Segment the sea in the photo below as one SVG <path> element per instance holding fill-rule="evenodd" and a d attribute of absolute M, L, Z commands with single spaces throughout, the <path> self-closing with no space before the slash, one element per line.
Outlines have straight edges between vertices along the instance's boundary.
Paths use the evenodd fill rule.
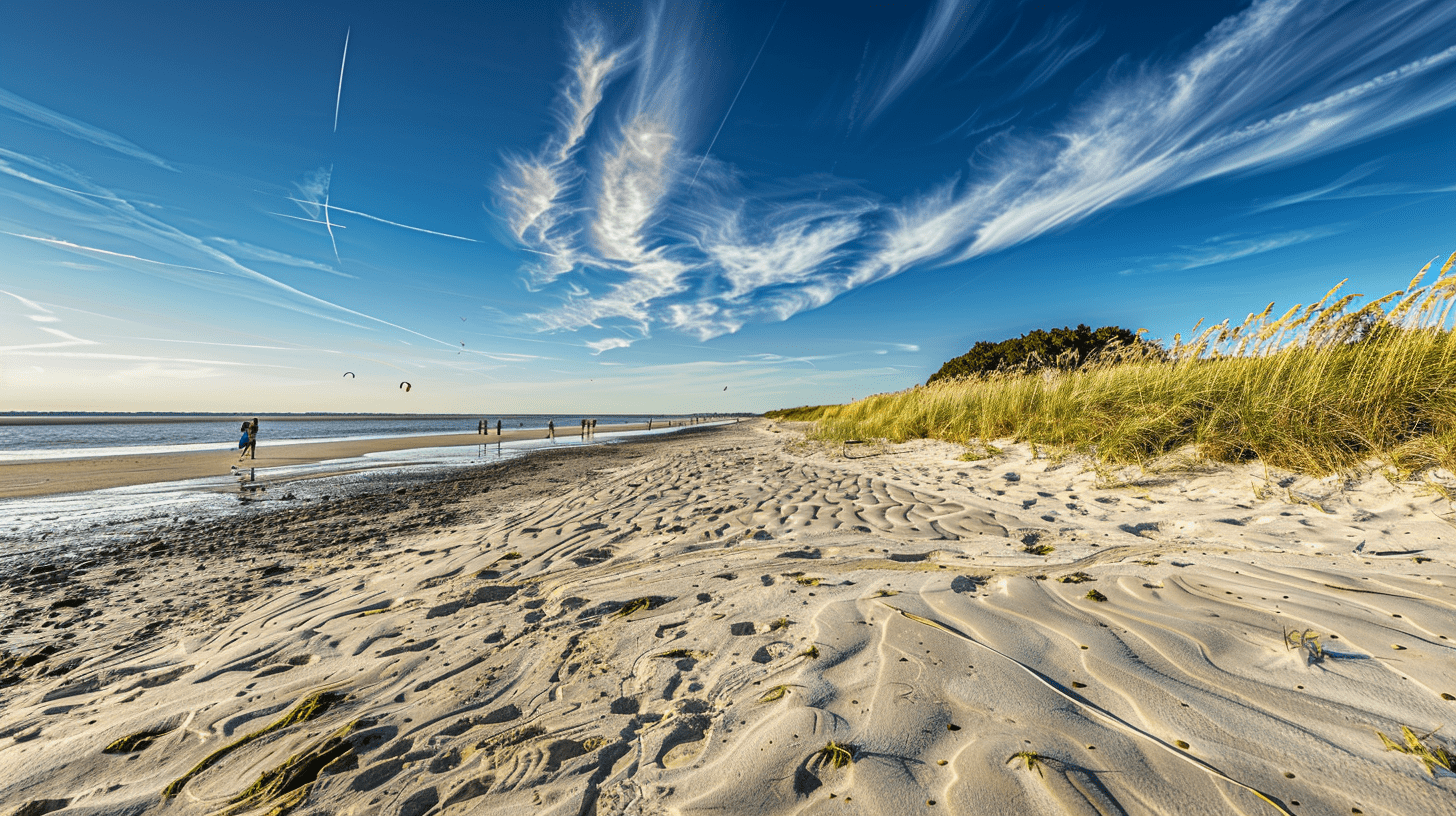
<path fill-rule="evenodd" d="M 82 557 L 87 549 L 147 535 L 149 531 L 201 514 L 259 513 L 270 509 L 365 492 L 375 493 L 425 481 L 460 468 L 507 461 L 545 449 L 612 444 L 638 437 L 679 432 L 685 428 L 735 421 L 724 417 L 706 417 L 696 426 L 682 423 L 683 415 L 505 415 L 488 417 L 493 428 L 498 419 L 504 429 L 545 429 L 552 420 L 558 429 L 575 429 L 582 419 L 596 419 L 601 427 L 648 422 L 664 425 L 651 431 L 600 432 L 588 440 L 571 437 L 533 439 L 479 444 L 413 448 L 311 464 L 251 469 L 204 478 L 103 489 L 62 495 L 0 499 L 0 568 L 17 567 L 37 558 Z M 0 464 L 123 455 L 236 449 L 242 421 L 252 418 L 239 415 L 0 415 Z M 312 442 L 474 434 L 480 417 L 452 415 L 260 415 L 260 445 L 271 446 Z"/>
<path fill-rule="evenodd" d="M 105 456 L 236 449 L 242 422 L 254 417 L 241 415 L 93 414 L 0 414 L 0 463 Z M 360 415 L 304 414 L 300 415 L 261 415 L 259 438 L 265 445 L 476 433 L 478 420 L 487 419 L 493 428 L 498 420 L 506 430 L 545 429 L 552 420 L 560 430 L 578 427 L 582 419 L 596 418 L 601 426 L 683 419 L 675 415 L 507 415 L 484 417 L 453 415 Z"/>

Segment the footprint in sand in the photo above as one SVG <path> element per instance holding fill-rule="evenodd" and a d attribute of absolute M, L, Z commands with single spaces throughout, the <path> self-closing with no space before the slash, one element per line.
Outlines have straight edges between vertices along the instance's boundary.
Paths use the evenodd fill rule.
<path fill-rule="evenodd" d="M 790 653 L 794 648 L 786 642 L 780 641 L 775 641 L 764 646 L 757 650 L 751 659 L 756 663 L 765 664 L 771 662 Z"/>
<path fill-rule="evenodd" d="M 666 768 L 676 768 L 692 763 L 702 752 L 706 746 L 704 738 L 710 723 L 707 717 L 693 716 L 679 722 L 671 734 L 664 740 L 657 759 L 658 763 Z"/>

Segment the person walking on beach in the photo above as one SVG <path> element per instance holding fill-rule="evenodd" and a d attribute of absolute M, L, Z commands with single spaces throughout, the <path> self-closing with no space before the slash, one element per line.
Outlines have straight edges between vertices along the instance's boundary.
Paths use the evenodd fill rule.
<path fill-rule="evenodd" d="M 502 420 L 498 419 L 496 425 L 497 437 L 501 436 L 502 432 Z"/>
<path fill-rule="evenodd" d="M 247 442 L 240 456 L 240 460 L 245 456 L 250 459 L 255 459 L 256 446 L 258 430 L 258 420 L 256 417 L 249 421 L 242 422 L 241 431 L 247 435 Z"/>
<path fill-rule="evenodd" d="M 554 420 L 548 420 L 548 430 L 547 439 L 555 440 Z"/>

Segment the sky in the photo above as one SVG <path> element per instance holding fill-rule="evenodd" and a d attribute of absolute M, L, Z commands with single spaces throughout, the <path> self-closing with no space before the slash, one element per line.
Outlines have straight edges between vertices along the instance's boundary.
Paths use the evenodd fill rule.
<path fill-rule="evenodd" d="M 1375 296 L 1401 288 L 1426 261 L 1456 250 L 1456 8 L 1450 1 L 1073 2 L 740 0 L 715 4 L 610 2 L 336 3 L 62 3 L 15 0 L 0 10 L 0 411 L 673 412 L 730 412 L 838 402 L 913 386 L 974 343 L 1062 325 L 1117 325 L 1169 339 L 1195 324 L 1318 299 L 1336 281 Z"/>

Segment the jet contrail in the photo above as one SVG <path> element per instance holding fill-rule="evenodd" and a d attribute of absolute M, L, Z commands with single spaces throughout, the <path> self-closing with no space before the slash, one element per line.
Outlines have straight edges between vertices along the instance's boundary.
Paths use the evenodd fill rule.
<path fill-rule="evenodd" d="M 219 275 L 225 274 L 214 270 L 159 261 L 133 255 L 90 247 L 66 241 L 3 231 L 0 234 L 75 250 L 94 253 L 162 266 L 209 273 Z"/>
<path fill-rule="evenodd" d="M 267 211 L 270 214 L 277 216 L 318 224 L 325 224 L 325 222 L 320 220 L 307 218 L 275 212 Z M 341 229 L 347 228 L 345 225 L 331 225 Z"/>
<path fill-rule="evenodd" d="M 346 30 L 346 38 L 344 46 L 338 85 L 338 90 L 336 96 L 336 105 L 333 131 L 337 133 L 337 128 L 342 89 L 342 85 L 347 57 L 347 52 L 349 37 L 351 31 L 351 27 Z"/>
<path fill-rule="evenodd" d="M 469 242 L 478 243 L 478 240 L 452 234 L 445 233 L 409 225 L 361 212 L 341 207 L 337 207 L 327 204 L 327 195 L 324 208 L 362 217 L 382 223 L 414 231 Z M 320 206 L 315 202 L 310 202 L 291 197 L 287 198 L 292 201 L 309 206 Z"/>
<path fill-rule="evenodd" d="M 329 234 L 337 262 L 341 265 L 342 263 L 338 253 L 337 246 L 331 223 L 329 219 L 329 199 L 333 169 L 333 165 L 331 164 L 329 176 L 329 181 L 324 190 L 325 199 L 323 203 L 322 214 L 324 219 L 324 223 Z"/>
<path fill-rule="evenodd" d="M 741 94 L 756 64 L 772 34 L 778 20 L 788 1 L 784 0 L 769 30 L 739 88 L 728 108 L 698 167 L 689 188 L 695 186 L 696 180 L 727 120 L 737 100 Z"/>

